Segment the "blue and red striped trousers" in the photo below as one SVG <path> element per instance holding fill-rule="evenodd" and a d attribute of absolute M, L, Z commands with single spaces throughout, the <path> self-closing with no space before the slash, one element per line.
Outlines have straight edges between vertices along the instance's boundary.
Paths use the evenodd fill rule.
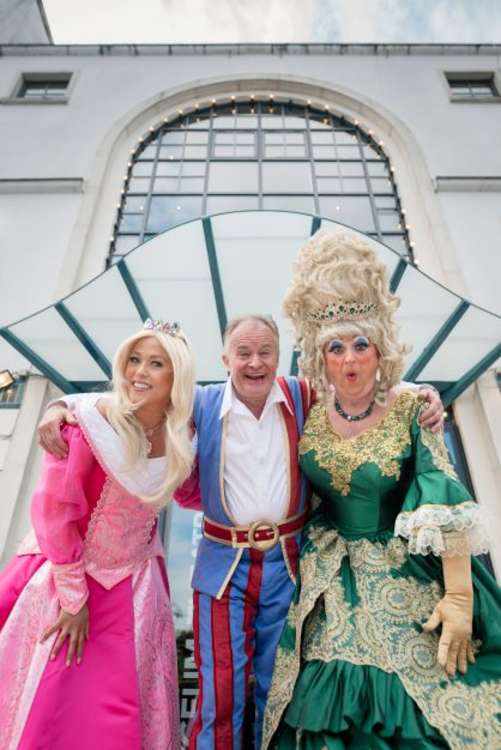
<path fill-rule="evenodd" d="M 256 750 L 260 747 L 264 709 L 272 675 L 276 650 L 294 589 L 279 545 L 264 553 L 252 549 L 246 550 L 223 596 L 219 599 L 198 591 L 194 591 L 194 626 L 195 656 L 199 677 L 199 691 L 196 714 L 189 743 L 190 750 L 239 750 L 242 746 L 242 734 L 246 701 L 248 694 L 249 678 L 252 671 L 255 680 L 254 699 L 256 714 L 254 729 L 254 743 Z"/>

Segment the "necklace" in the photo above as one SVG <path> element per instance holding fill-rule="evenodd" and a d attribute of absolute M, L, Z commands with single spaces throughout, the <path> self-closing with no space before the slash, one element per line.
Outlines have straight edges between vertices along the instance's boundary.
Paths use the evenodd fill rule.
<path fill-rule="evenodd" d="M 151 440 L 154 434 L 165 422 L 165 417 L 163 417 L 157 424 L 152 427 L 147 429 L 143 428 L 143 431 L 146 439 L 147 453 L 148 455 L 152 449 L 152 445 Z"/>
<path fill-rule="evenodd" d="M 375 399 L 370 403 L 367 409 L 359 414 L 355 415 L 351 415 L 344 411 L 338 401 L 334 398 L 334 406 L 337 413 L 344 419 L 350 422 L 355 421 L 359 421 L 369 416 L 372 412 L 375 404 Z"/>

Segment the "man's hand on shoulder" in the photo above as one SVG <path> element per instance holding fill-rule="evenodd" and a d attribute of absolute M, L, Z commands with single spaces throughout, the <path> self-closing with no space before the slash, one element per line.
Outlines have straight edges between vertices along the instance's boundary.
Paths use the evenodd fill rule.
<path fill-rule="evenodd" d="M 68 451 L 68 447 L 60 431 L 65 424 L 77 424 L 77 420 L 74 414 L 61 402 L 57 402 L 48 408 L 38 427 L 38 437 L 40 446 L 46 451 L 58 458 L 65 458 Z"/>
<path fill-rule="evenodd" d="M 420 386 L 418 393 L 418 399 L 427 403 L 427 408 L 421 415 L 419 421 L 421 427 L 430 429 L 434 433 L 442 429 L 444 420 L 444 407 L 441 400 L 439 392 L 434 388 L 430 386 Z"/>

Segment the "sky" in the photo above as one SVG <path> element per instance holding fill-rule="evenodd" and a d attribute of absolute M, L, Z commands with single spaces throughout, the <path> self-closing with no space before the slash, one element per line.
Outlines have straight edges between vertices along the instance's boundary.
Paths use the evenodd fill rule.
<path fill-rule="evenodd" d="M 450 43 L 501 42 L 501 0 L 83 0 L 44 0 L 44 6 L 55 43 L 229 43 L 358 42 L 362 43 L 421 42 Z"/>

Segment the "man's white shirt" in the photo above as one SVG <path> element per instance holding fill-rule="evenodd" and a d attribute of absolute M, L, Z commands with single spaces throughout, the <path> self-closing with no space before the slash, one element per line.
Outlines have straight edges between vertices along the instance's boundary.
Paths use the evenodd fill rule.
<path fill-rule="evenodd" d="M 247 525 L 257 520 L 265 519 L 279 521 L 286 518 L 289 498 L 288 455 L 288 446 L 280 404 L 284 402 L 290 411 L 285 395 L 275 380 L 259 419 L 236 397 L 230 379 L 227 380 L 219 417 L 226 420 L 224 450 L 224 487 L 227 506 L 236 523 L 240 525 Z"/>

